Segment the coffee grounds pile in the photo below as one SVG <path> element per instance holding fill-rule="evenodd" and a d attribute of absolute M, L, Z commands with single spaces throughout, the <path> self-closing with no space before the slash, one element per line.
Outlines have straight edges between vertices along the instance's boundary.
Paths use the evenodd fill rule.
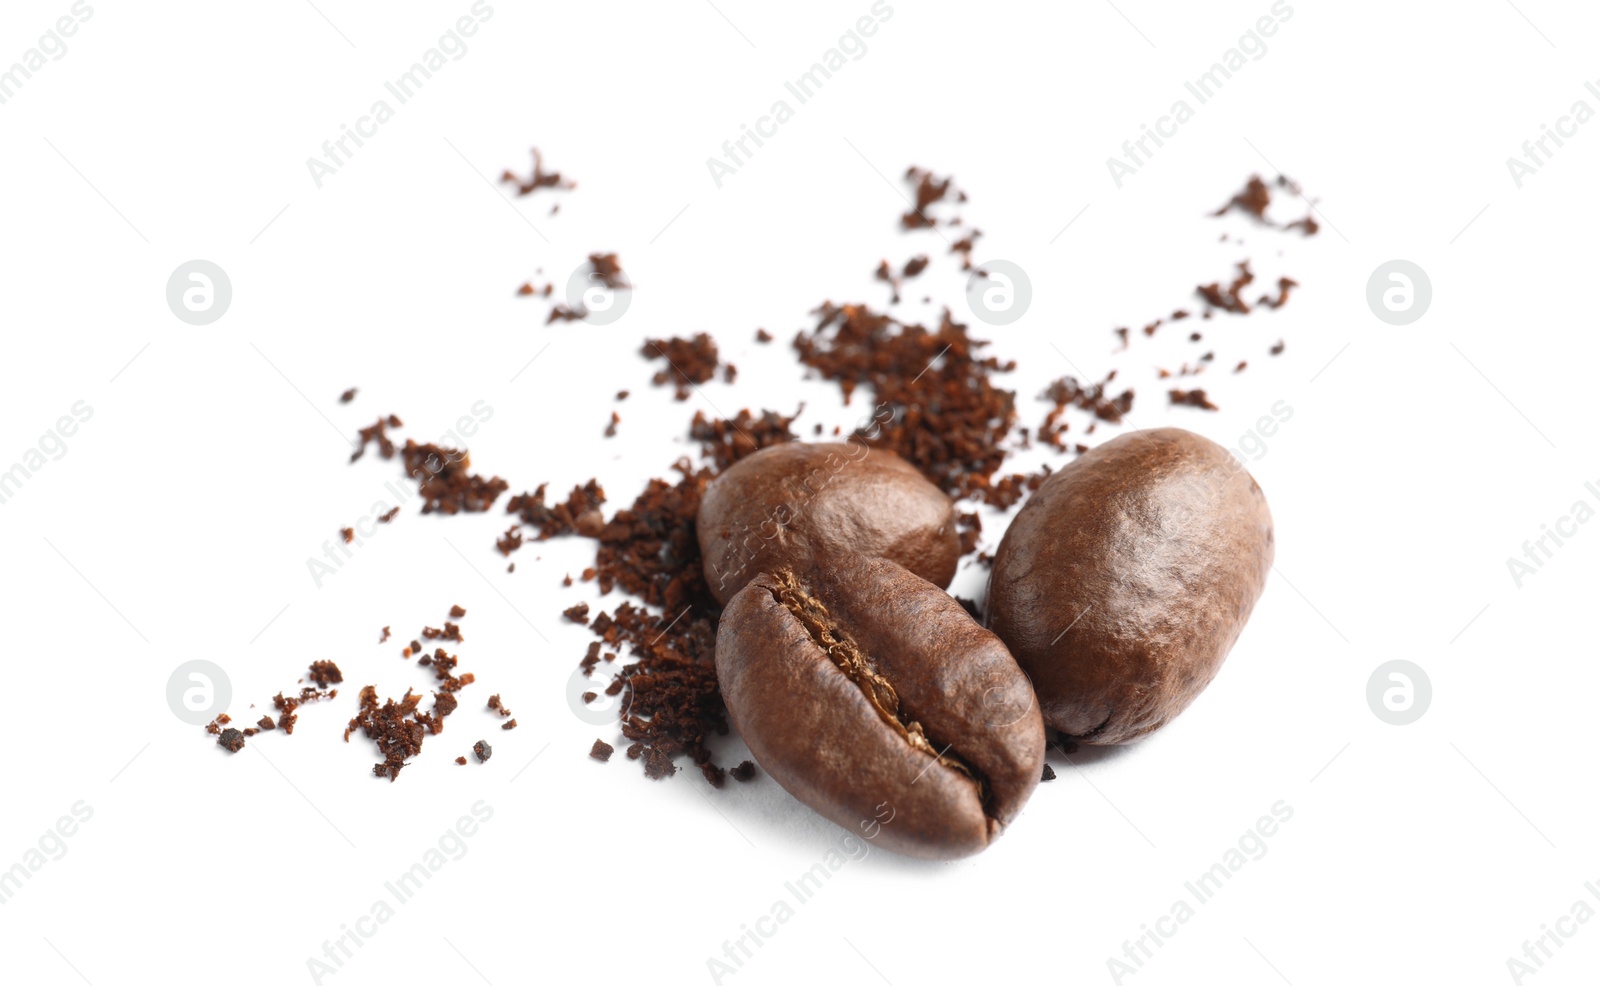
<path fill-rule="evenodd" d="M 953 497 L 992 496 L 991 478 L 1007 456 L 1006 441 L 1016 420 L 1015 393 L 995 386 L 994 377 L 1016 366 L 979 353 L 989 343 L 970 338 L 964 325 L 954 321 L 946 308 L 936 329 L 901 321 L 861 305 L 823 303 L 815 330 L 800 333 L 793 343 L 802 363 L 839 384 L 847 405 L 860 385 L 869 389 L 875 405 L 871 420 L 855 428 L 854 437 L 873 447 L 896 452 Z"/>

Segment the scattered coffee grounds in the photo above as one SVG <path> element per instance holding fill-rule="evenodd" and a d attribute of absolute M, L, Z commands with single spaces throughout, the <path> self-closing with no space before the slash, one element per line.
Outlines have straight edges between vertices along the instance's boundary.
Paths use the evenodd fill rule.
<path fill-rule="evenodd" d="M 580 321 L 586 318 L 588 314 L 587 310 L 581 306 L 575 310 L 562 303 L 557 303 L 551 310 L 547 318 L 546 325 L 552 324 L 561 321 L 567 322 L 574 321 Z"/>
<path fill-rule="evenodd" d="M 348 544 L 353 542 L 355 538 L 355 533 L 353 528 L 345 527 L 340 530 L 341 536 L 344 542 Z"/>
<path fill-rule="evenodd" d="M 617 433 L 617 427 L 620 423 L 621 419 L 619 414 L 613 410 L 610 415 L 610 421 L 604 431 L 604 436 L 608 438 L 614 437 Z"/>
<path fill-rule="evenodd" d="M 517 728 L 517 719 L 513 718 L 501 725 L 502 730 L 509 730 Z"/>
<path fill-rule="evenodd" d="M 1040 397 L 1054 405 L 1038 429 L 1038 436 L 1040 440 L 1064 452 L 1068 447 L 1063 436 L 1069 427 L 1060 421 L 1067 408 L 1074 407 L 1092 413 L 1097 419 L 1118 425 L 1131 410 L 1135 394 L 1130 388 L 1115 397 L 1108 396 L 1108 387 L 1117 375 L 1113 369 L 1102 383 L 1085 385 L 1069 375 L 1054 381 Z"/>
<path fill-rule="evenodd" d="M 718 609 L 704 582 L 694 525 L 700 498 L 713 471 L 681 461 L 674 467 L 682 477 L 674 484 L 654 478 L 630 507 L 618 511 L 599 534 L 595 566 L 602 594 L 617 587 L 664 613 L 660 617 L 627 601 L 595 617 L 590 628 L 601 640 L 592 643 L 580 665 L 589 672 L 601 661 L 601 642 L 614 649 L 626 644 L 635 662 L 623 667 L 603 690 L 628 710 L 619 727 L 630 742 L 629 758 L 642 760 L 646 775 L 659 780 L 675 773 L 674 758 L 687 754 L 696 765 L 711 761 L 705 741 L 712 734 L 727 734 L 726 714 L 717 689 L 713 657 Z"/>
<path fill-rule="evenodd" d="M 964 272 L 972 269 L 971 255 L 974 249 L 977 238 L 982 235 L 981 230 L 973 229 L 969 234 L 951 244 L 949 254 L 960 254 L 962 258 L 961 268 Z"/>
<path fill-rule="evenodd" d="M 773 342 L 774 336 L 763 328 L 758 328 L 755 335 L 756 342 L 763 344 Z"/>
<path fill-rule="evenodd" d="M 748 759 L 728 770 L 728 775 L 742 783 L 752 781 L 756 775 L 756 768 L 754 763 Z"/>
<path fill-rule="evenodd" d="M 508 556 L 522 546 L 523 538 L 518 525 L 512 525 L 496 542 L 497 549 L 504 555 Z"/>
<path fill-rule="evenodd" d="M 478 740 L 473 747 L 473 751 L 477 758 L 481 762 L 486 762 L 492 755 L 492 748 L 485 740 Z"/>
<path fill-rule="evenodd" d="M 984 498 L 987 504 L 1002 510 L 1007 509 L 1021 500 L 1026 493 L 1036 492 L 1053 471 L 1049 464 L 1044 464 L 1039 472 L 1027 474 L 1017 473 L 1003 477 L 993 482 L 991 492 Z M 1067 451 L 1064 444 L 1058 448 Z"/>
<path fill-rule="evenodd" d="M 1274 309 L 1282 307 L 1288 299 L 1291 288 L 1298 287 L 1298 282 L 1286 277 L 1279 277 L 1278 282 L 1278 295 L 1275 300 L 1269 295 L 1262 295 L 1257 303 L 1263 306 Z"/>
<path fill-rule="evenodd" d="M 360 429 L 358 446 L 352 453 L 350 461 L 355 462 L 363 456 L 368 445 L 374 443 L 378 445 L 380 456 L 385 459 L 392 459 L 397 448 L 387 434 L 387 429 L 404 427 L 402 421 L 395 415 L 391 414 L 385 418 L 379 418 L 373 425 Z"/>
<path fill-rule="evenodd" d="M 1248 365 L 1247 361 L 1240 360 L 1233 371 L 1236 373 L 1244 372 Z"/>
<path fill-rule="evenodd" d="M 589 753 L 590 757 L 601 762 L 608 762 L 614 751 L 614 747 L 599 739 L 596 739 Z"/>
<path fill-rule="evenodd" d="M 1206 302 L 1210 308 L 1219 309 L 1237 314 L 1248 314 L 1251 310 L 1249 305 L 1242 297 L 1240 292 L 1254 280 L 1254 275 L 1250 270 L 1249 261 L 1240 261 L 1237 266 L 1239 273 L 1226 289 L 1221 288 L 1220 282 L 1197 286 L 1196 291 Z"/>
<path fill-rule="evenodd" d="M 389 625 L 382 628 L 382 632 L 379 643 L 383 643 L 390 639 L 391 633 Z"/>
<path fill-rule="evenodd" d="M 453 604 L 450 609 L 448 614 L 451 618 L 456 619 L 464 617 L 467 611 L 464 608 L 457 604 Z"/>
<path fill-rule="evenodd" d="M 341 671 L 334 662 L 326 660 L 320 660 L 312 663 L 309 667 L 310 676 L 319 688 L 326 688 L 331 684 L 343 683 L 343 677 Z"/>
<path fill-rule="evenodd" d="M 670 368 L 656 372 L 651 381 L 658 386 L 672 382 L 675 387 L 675 398 L 681 402 L 690 396 L 692 385 L 704 383 L 714 379 L 719 363 L 718 347 L 707 333 L 699 333 L 691 339 L 677 338 L 647 340 L 640 350 L 641 354 L 652 359 L 661 358 L 668 362 Z"/>
<path fill-rule="evenodd" d="M 524 493 L 511 497 L 507 505 L 507 513 L 518 514 L 522 523 L 537 529 L 537 540 L 547 540 L 552 537 L 573 532 L 592 537 L 599 533 L 604 523 L 599 507 L 606 502 L 604 490 L 592 479 L 581 486 L 575 486 L 564 503 L 548 507 L 545 502 L 547 484 L 542 484 L 531 493 Z M 522 542 L 519 534 L 511 548 L 501 548 L 506 555 Z M 513 527 L 507 536 L 517 529 Z"/>
<path fill-rule="evenodd" d="M 1246 213 L 1259 223 L 1268 226 L 1279 226 L 1265 215 L 1272 198 L 1269 186 L 1257 175 L 1251 175 L 1243 190 L 1233 196 L 1227 204 L 1209 215 L 1214 217 L 1221 216 L 1234 209 Z M 1305 236 L 1312 236 L 1321 228 L 1309 212 L 1304 218 L 1280 226 L 1283 230 L 1300 229 Z M 1302 195 L 1300 187 L 1285 176 L 1279 174 L 1274 184 L 1294 195 Z"/>
<path fill-rule="evenodd" d="M 533 166 L 532 175 L 525 180 L 519 178 L 509 169 L 503 172 L 501 179 L 502 183 L 516 185 L 518 197 L 529 195 L 541 188 L 562 189 L 569 190 L 576 187 L 574 182 L 564 179 L 559 171 L 546 172 L 543 167 L 541 151 L 534 147 L 531 151 Z"/>
<path fill-rule="evenodd" d="M 345 742 L 356 728 L 362 729 L 368 738 L 374 740 L 385 759 L 373 767 L 375 776 L 396 780 L 407 758 L 420 752 L 426 728 L 414 718 L 421 697 L 408 690 L 400 703 L 390 699 L 380 707 L 374 687 L 370 685 L 363 688 L 360 694 L 360 712 L 350 721 L 345 733 Z"/>
<path fill-rule="evenodd" d="M 795 440 L 798 436 L 789 429 L 804 407 L 803 403 L 793 415 L 785 416 L 769 410 L 763 410 L 758 418 L 747 409 L 742 409 L 733 419 L 710 419 L 698 410 L 690 424 L 689 436 L 702 444 L 702 455 L 712 461 L 719 472 L 751 453 L 774 444 Z"/>
<path fill-rule="evenodd" d="M 536 288 L 532 282 L 526 282 L 517 289 L 517 294 L 521 296 L 530 296 L 537 295 L 548 298 L 553 294 L 554 286 L 552 283 L 545 283 L 542 288 Z"/>
<path fill-rule="evenodd" d="M 1285 344 L 1283 340 L 1279 340 L 1276 344 L 1271 347 L 1269 351 L 1270 355 L 1275 356 L 1281 355 L 1285 349 Z"/>
<path fill-rule="evenodd" d="M 357 388 L 350 388 L 342 393 L 339 399 L 340 403 L 347 404 L 354 400 L 358 392 Z"/>
<path fill-rule="evenodd" d="M 901 300 L 900 289 L 903 280 L 917 276 L 928 266 L 929 258 L 925 255 L 919 255 L 907 260 L 898 273 L 883 259 L 874 273 L 874 278 L 889 284 L 892 292 L 891 304 L 897 303 Z M 770 335 L 767 340 L 759 341 L 770 341 Z"/>
<path fill-rule="evenodd" d="M 292 734 L 298 718 L 296 711 L 303 704 L 337 697 L 337 688 L 324 691 L 311 687 L 304 687 L 298 696 L 285 696 L 281 691 L 273 699 L 273 706 L 280 711 L 276 727 L 287 734 Z"/>
<path fill-rule="evenodd" d="M 903 228 L 909 230 L 937 226 L 937 219 L 929 215 L 930 207 L 946 198 L 952 188 L 953 178 L 937 178 L 932 172 L 916 166 L 910 166 L 903 177 L 914 188 L 915 204 L 911 210 L 902 215 L 900 221 Z M 956 191 L 956 201 L 965 203 L 966 199 L 965 193 Z"/>
<path fill-rule="evenodd" d="M 592 275 L 609 289 L 616 290 L 632 287 L 621 267 L 616 253 L 608 254 L 588 254 L 588 261 L 592 269 Z"/>
<path fill-rule="evenodd" d="M 378 516 L 377 520 L 381 523 L 390 523 L 399 514 L 401 507 L 395 506 L 388 511 Z"/>
<path fill-rule="evenodd" d="M 443 720 L 457 708 L 458 702 L 453 694 L 436 692 L 433 713 L 418 712 L 421 697 L 409 689 L 399 702 L 389 698 L 380 707 L 374 686 L 368 685 L 361 690 L 359 712 L 348 724 L 344 734 L 345 742 L 358 727 L 374 743 L 385 760 L 373 766 L 373 775 L 395 780 L 408 759 L 420 753 L 426 735 L 436 735 L 443 731 Z"/>
<path fill-rule="evenodd" d="M 261 719 L 257 722 L 257 726 L 260 731 L 268 731 L 276 728 L 276 724 L 271 716 L 263 715 Z"/>
<path fill-rule="evenodd" d="M 423 501 L 422 514 L 439 513 L 450 515 L 487 511 L 499 496 L 509 488 L 507 482 L 499 477 L 488 479 L 470 472 L 471 459 L 468 451 L 445 448 L 432 444 L 418 444 L 408 439 L 401 453 L 406 473 L 418 482 Z"/>
<path fill-rule="evenodd" d="M 503 704 L 500 695 L 497 693 L 489 697 L 486 707 L 490 710 L 495 711 L 503 718 L 508 718 L 512 716 L 511 710 Z"/>
<path fill-rule="evenodd" d="M 459 765 L 466 765 L 468 761 L 465 756 L 458 756 L 454 761 Z"/>
<path fill-rule="evenodd" d="M 563 617 L 571 622 L 586 625 L 588 622 L 589 607 L 587 603 L 579 603 L 563 611 Z"/>
<path fill-rule="evenodd" d="M 978 354 L 988 343 L 970 338 L 964 325 L 954 322 L 946 309 L 936 330 L 902 322 L 859 305 L 834 306 L 830 301 L 819 308 L 816 329 L 798 334 L 794 343 L 802 363 L 839 384 L 848 405 L 858 385 L 871 389 L 875 407 L 873 420 L 854 429 L 854 437 L 871 446 L 895 451 L 953 497 L 988 493 L 990 478 L 1006 458 L 1004 443 L 1016 419 L 1014 392 L 995 387 L 992 377 L 1015 367 Z"/>
<path fill-rule="evenodd" d="M 1041 782 L 1047 782 L 1055 780 L 1057 776 L 1052 767 L 1047 762 L 1043 767 Z"/>
<path fill-rule="evenodd" d="M 236 753 L 245 747 L 245 736 L 238 728 L 228 728 L 221 731 L 217 744 L 230 753 Z"/>
<path fill-rule="evenodd" d="M 435 694 L 434 714 L 440 718 L 447 716 L 454 712 L 459 707 L 459 701 L 453 692 L 448 691 Z"/>
<path fill-rule="evenodd" d="M 719 789 L 724 786 L 726 773 L 724 769 L 709 761 L 705 761 L 699 764 L 702 775 L 713 787 Z"/>
<path fill-rule="evenodd" d="M 459 625 L 452 622 L 446 621 L 443 628 L 424 627 L 421 633 L 423 639 L 460 642 L 464 639 L 461 634 Z"/>
<path fill-rule="evenodd" d="M 1302 230 L 1304 236 L 1311 236 L 1316 234 L 1319 230 L 1320 226 L 1311 214 L 1308 214 L 1301 219 L 1289 223 L 1284 226 L 1285 230 L 1298 228 Z"/>
<path fill-rule="evenodd" d="M 1236 208 L 1250 215 L 1257 220 L 1266 222 L 1265 214 L 1271 200 L 1271 193 L 1268 185 L 1257 175 L 1251 175 L 1242 191 L 1235 194 L 1225 205 L 1209 215 L 1219 217 Z"/>
<path fill-rule="evenodd" d="M 1218 406 L 1210 401 L 1205 390 L 1197 389 L 1191 390 L 1173 389 L 1168 392 L 1170 404 L 1178 406 L 1189 406 L 1212 411 L 1219 410 Z"/>

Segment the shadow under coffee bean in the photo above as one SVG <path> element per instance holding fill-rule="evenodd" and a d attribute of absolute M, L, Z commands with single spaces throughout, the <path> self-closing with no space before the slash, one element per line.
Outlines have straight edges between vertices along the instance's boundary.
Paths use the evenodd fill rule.
<path fill-rule="evenodd" d="M 849 830 L 893 807 L 894 822 L 883 825 L 877 843 L 901 853 L 937 860 L 981 852 L 1014 819 L 1040 780 L 1045 747 L 1043 723 L 1029 682 L 999 639 L 979 625 L 949 593 L 891 561 L 845 553 L 805 576 L 787 568 L 757 576 L 735 595 L 723 613 L 716 646 L 717 672 L 730 717 L 761 766 L 794 796 Z"/>

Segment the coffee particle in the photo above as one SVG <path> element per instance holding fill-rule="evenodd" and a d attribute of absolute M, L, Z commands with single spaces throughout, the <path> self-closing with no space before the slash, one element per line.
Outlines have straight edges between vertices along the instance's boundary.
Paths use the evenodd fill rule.
<path fill-rule="evenodd" d="M 1201 389 L 1188 390 L 1172 389 L 1169 393 L 1169 403 L 1176 406 L 1189 406 L 1212 411 L 1219 410 L 1218 406 L 1210 401 L 1205 390 Z"/>
<path fill-rule="evenodd" d="M 542 188 L 569 190 L 575 187 L 575 183 L 565 179 L 559 171 L 544 171 L 542 155 L 536 147 L 531 152 L 533 167 L 532 174 L 526 179 L 520 179 L 509 169 L 503 172 L 500 182 L 516 186 L 519 197 L 528 195 Z"/>
<path fill-rule="evenodd" d="M 331 684 L 342 683 L 343 679 L 342 673 L 334 662 L 326 660 L 320 660 L 312 663 L 309 667 L 309 673 L 312 680 L 320 688 L 326 688 Z"/>

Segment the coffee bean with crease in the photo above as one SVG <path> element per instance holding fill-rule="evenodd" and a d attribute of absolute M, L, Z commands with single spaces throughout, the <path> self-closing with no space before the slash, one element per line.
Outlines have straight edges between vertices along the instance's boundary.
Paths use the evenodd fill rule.
<path fill-rule="evenodd" d="M 1217 674 L 1262 592 L 1274 555 L 1273 523 L 1265 497 L 1250 473 L 1223 447 L 1184 429 L 1165 428 L 1127 433 L 1092 450 L 1051 476 L 1020 511 L 996 551 L 987 600 L 988 625 L 1005 641 L 1036 687 L 1046 723 L 1080 742 L 1103 745 L 1128 743 L 1154 731 L 1183 711 Z"/>
<path fill-rule="evenodd" d="M 985 849 L 1013 821 L 1041 778 L 1045 745 L 1043 724 L 1032 686 L 999 639 L 979 625 L 949 593 L 891 561 L 846 554 L 806 574 L 787 569 L 757 576 L 735 595 L 722 615 L 716 647 L 717 675 L 730 717 L 759 764 L 792 795 L 851 832 L 892 812 L 892 820 L 873 827 L 876 844 L 913 856 L 945 860 Z"/>
<path fill-rule="evenodd" d="M 953 577 L 961 551 L 952 500 L 899 456 L 857 443 L 791 443 L 769 447 L 738 461 L 709 484 L 698 509 L 697 528 L 706 581 L 718 602 L 726 605 L 735 593 L 758 574 L 786 568 L 802 574 L 832 558 L 853 555 L 888 558 L 943 588 Z"/>

